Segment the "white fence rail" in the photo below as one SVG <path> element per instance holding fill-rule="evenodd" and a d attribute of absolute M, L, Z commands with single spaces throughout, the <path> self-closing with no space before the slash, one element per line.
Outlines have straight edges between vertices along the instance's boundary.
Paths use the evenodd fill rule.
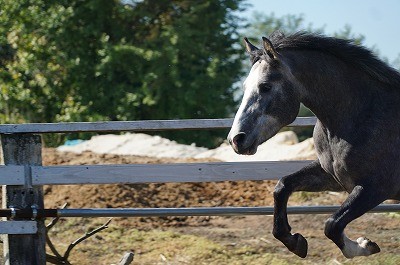
<path fill-rule="evenodd" d="M 37 166 L 32 166 L 32 185 L 41 185 L 50 184 L 54 185 L 71 184 L 96 184 L 127 183 L 131 184 L 140 183 L 156 183 L 179 182 L 206 182 L 229 181 L 258 180 L 274 180 L 300 169 L 309 163 L 309 161 L 290 161 L 286 162 L 235 162 L 213 163 L 194 163 L 172 164 L 147 164 L 125 165 L 108 165 L 74 166 L 51 166 L 47 167 Z"/>
<path fill-rule="evenodd" d="M 222 129 L 231 127 L 234 119 L 228 118 L 226 119 L 198 119 L 176 120 L 158 120 L 136 121 L 119 121 L 97 122 L 80 122 L 58 123 L 39 123 L 17 124 L 8 124 L 0 125 L 0 134 L 31 133 L 56 133 L 79 132 L 114 132 L 129 131 L 136 132 L 151 131 L 174 130 L 191 130 L 214 129 Z M 288 127 L 309 126 L 314 126 L 317 119 L 314 117 L 298 117 L 293 123 L 288 125 Z"/>

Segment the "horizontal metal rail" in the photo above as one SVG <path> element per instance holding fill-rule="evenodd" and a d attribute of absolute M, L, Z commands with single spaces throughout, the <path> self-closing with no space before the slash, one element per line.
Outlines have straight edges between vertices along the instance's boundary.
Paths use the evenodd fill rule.
<path fill-rule="evenodd" d="M 131 209 L 127 208 L 115 209 L 58 209 L 58 217 L 146 217 L 185 216 L 229 216 L 252 215 L 273 215 L 273 207 L 199 207 L 195 208 L 147 208 Z M 336 205 L 337 206 L 292 206 L 288 207 L 288 214 L 327 214 L 332 213 L 339 209 L 340 206 Z M 378 206 L 369 212 L 400 212 L 400 205 L 393 204 L 386 204 Z"/>
<path fill-rule="evenodd" d="M 38 123 L 16 124 L 6 124 L 0 125 L 0 134 L 27 133 L 57 133 L 80 132 L 117 132 L 126 131 L 139 132 L 152 131 L 175 130 L 185 130 L 220 129 L 230 128 L 233 122 L 233 118 L 229 118 L 225 119 L 194 119 L 172 120 L 158 120 L 136 121 L 118 121 L 96 122 L 78 122 L 56 123 Z M 317 117 L 298 117 L 294 122 L 288 125 L 289 127 L 306 126 L 314 126 L 317 120 Z"/>
<path fill-rule="evenodd" d="M 27 218 L 62 217 L 155 217 L 178 216 L 230 216 L 253 215 L 273 215 L 273 207 L 194 207 L 192 208 L 97 208 L 75 209 L 35 209 L 35 212 L 31 209 L 0 209 L 0 217 Z M 338 210 L 340 206 L 339 205 L 329 206 L 323 205 L 325 206 L 289 206 L 287 210 L 288 214 L 329 214 Z M 400 204 L 382 204 L 369 211 L 369 213 L 396 212 L 400 212 Z"/>

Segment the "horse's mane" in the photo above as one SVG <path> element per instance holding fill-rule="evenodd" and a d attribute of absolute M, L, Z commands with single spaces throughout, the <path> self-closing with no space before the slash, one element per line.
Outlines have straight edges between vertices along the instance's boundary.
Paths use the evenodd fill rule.
<path fill-rule="evenodd" d="M 303 32 L 299 32 L 286 36 L 279 32 L 274 32 L 269 38 L 277 51 L 289 49 L 297 49 L 318 50 L 322 52 L 330 54 L 344 61 L 349 64 L 361 69 L 372 77 L 388 85 L 393 86 L 400 87 L 400 73 L 378 58 L 368 49 L 360 45 L 356 45 L 353 40 L 347 40 L 324 36 L 320 34 L 314 34 Z"/>

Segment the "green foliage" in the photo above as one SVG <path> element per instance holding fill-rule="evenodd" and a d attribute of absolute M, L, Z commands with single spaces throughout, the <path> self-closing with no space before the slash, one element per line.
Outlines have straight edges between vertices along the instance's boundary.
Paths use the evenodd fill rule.
<path fill-rule="evenodd" d="M 334 33 L 333 36 L 339 38 L 345 39 L 349 39 L 353 40 L 356 44 L 361 45 L 362 45 L 365 39 L 365 36 L 361 34 L 357 34 L 353 32 L 352 31 L 351 26 L 348 24 L 346 24 L 343 29 L 339 30 L 339 31 Z"/>
<path fill-rule="evenodd" d="M 232 95 L 235 89 L 234 85 L 241 73 L 242 50 L 233 44 L 238 43 L 238 30 L 241 22 L 233 13 L 242 9 L 242 0 L 198 1 L 128 1 L 92 0 L 88 1 L 0 0 L 0 123 L 79 121 L 165 119 L 186 118 L 210 118 L 223 117 L 232 112 L 235 105 Z M 180 140 L 188 142 L 195 141 L 199 144 L 209 146 L 215 144 L 221 132 L 206 132 L 174 136 Z"/>
<path fill-rule="evenodd" d="M 267 36 L 271 34 L 275 31 L 279 30 L 285 34 L 291 34 L 300 31 L 306 31 L 316 33 L 325 33 L 325 28 L 323 27 L 317 28 L 310 23 L 306 25 L 305 19 L 303 14 L 299 14 L 295 15 L 291 14 L 280 17 L 276 17 L 274 13 L 266 14 L 259 12 L 254 12 L 252 20 L 250 22 L 250 27 L 246 33 L 251 39 L 256 40 L 260 40 L 262 36 Z M 350 39 L 354 40 L 358 44 L 362 44 L 366 38 L 361 34 L 357 34 L 353 32 L 350 25 L 346 24 L 343 29 L 333 33 L 332 36 L 339 38 Z"/>

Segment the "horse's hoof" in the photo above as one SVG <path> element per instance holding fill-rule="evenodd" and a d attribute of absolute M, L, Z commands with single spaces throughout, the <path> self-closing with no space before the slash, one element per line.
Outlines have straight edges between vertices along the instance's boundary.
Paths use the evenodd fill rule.
<path fill-rule="evenodd" d="M 378 245 L 374 242 L 365 237 L 361 237 L 357 239 L 357 242 L 362 249 L 366 249 L 364 250 L 368 253 L 366 254 L 369 255 L 375 254 L 380 252 L 380 249 Z"/>
<path fill-rule="evenodd" d="M 293 235 L 293 240 L 295 241 L 295 245 L 293 249 L 288 248 L 290 249 L 289 250 L 298 256 L 302 258 L 304 258 L 307 256 L 308 246 L 307 240 L 301 235 L 301 234 L 297 233 Z"/>

